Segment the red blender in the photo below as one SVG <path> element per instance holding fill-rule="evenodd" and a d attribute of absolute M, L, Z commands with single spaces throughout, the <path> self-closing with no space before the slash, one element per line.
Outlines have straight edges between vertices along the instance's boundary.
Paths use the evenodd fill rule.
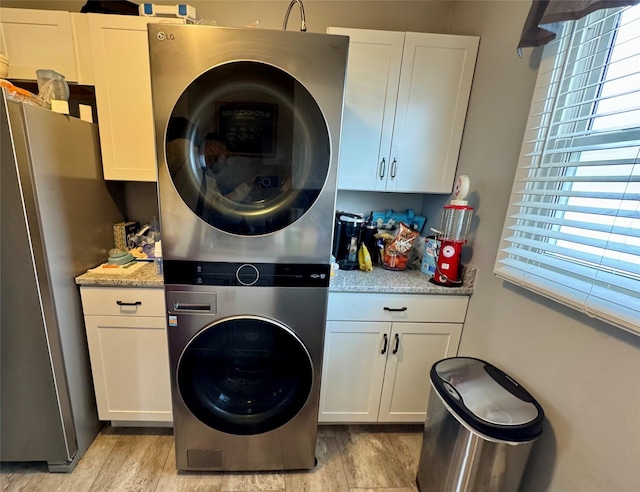
<path fill-rule="evenodd" d="M 453 198 L 449 205 L 443 206 L 443 215 L 440 230 L 431 229 L 437 233 L 438 247 L 437 252 L 436 271 L 430 281 L 435 284 L 445 286 L 458 286 L 462 284 L 462 271 L 461 256 L 462 248 L 466 241 L 473 213 L 473 208 L 468 206 L 468 202 L 465 199 L 469 190 L 469 178 L 463 175 L 458 178 L 454 187 Z"/>

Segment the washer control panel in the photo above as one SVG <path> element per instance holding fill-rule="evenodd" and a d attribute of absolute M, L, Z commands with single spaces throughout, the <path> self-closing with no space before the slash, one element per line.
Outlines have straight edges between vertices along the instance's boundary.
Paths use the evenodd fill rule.
<path fill-rule="evenodd" d="M 201 262 L 172 260 L 163 260 L 165 284 L 202 285 L 249 286 L 316 287 L 328 287 L 330 276 L 330 264 L 296 264 L 260 263 Z"/>

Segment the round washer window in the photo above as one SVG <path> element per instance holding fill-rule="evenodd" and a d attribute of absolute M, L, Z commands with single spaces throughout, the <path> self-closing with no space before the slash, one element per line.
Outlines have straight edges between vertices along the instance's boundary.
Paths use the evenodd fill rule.
<path fill-rule="evenodd" d="M 292 419 L 302 408 L 308 399 L 313 381 L 313 370 L 310 356 L 301 341 L 285 326 L 266 319 L 255 317 L 238 317 L 224 320 L 210 325 L 193 338 L 181 355 L 177 370 L 177 381 L 180 394 L 186 406 L 201 422 L 219 431 L 237 435 L 253 435 L 274 430 Z"/>
<path fill-rule="evenodd" d="M 239 235 L 263 235 L 282 229 L 298 219 L 313 205 L 325 183 L 330 164 L 330 140 L 325 118 L 313 97 L 299 81 L 281 69 L 264 63 L 249 61 L 235 61 L 212 68 L 195 79 L 183 93 L 175 105 L 167 127 L 166 154 L 169 172 L 177 192 L 193 212 L 213 226 L 228 233 Z"/>

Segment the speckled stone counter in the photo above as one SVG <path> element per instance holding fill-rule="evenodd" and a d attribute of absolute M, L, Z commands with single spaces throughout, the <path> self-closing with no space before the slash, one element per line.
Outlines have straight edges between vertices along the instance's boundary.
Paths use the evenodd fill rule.
<path fill-rule="evenodd" d="M 361 292 L 384 293 L 402 293 L 448 295 L 471 295 L 473 291 L 477 269 L 467 265 L 464 270 L 464 277 L 462 287 L 447 287 L 439 286 L 429 282 L 429 277 L 418 270 L 392 271 L 381 268 L 376 268 L 371 272 L 365 272 L 357 270 L 349 271 L 338 270 L 330 283 L 330 292 Z"/>
<path fill-rule="evenodd" d="M 386 293 L 403 293 L 449 295 L 472 295 L 476 274 L 476 267 L 466 266 L 464 272 L 464 279 L 462 287 L 442 287 L 429 282 L 429 278 L 419 270 L 391 271 L 376 267 L 372 272 L 338 270 L 331 280 L 329 288 L 330 292 L 363 292 Z M 105 272 L 87 272 L 75 278 L 77 285 L 86 286 L 146 287 L 163 288 L 163 277 L 156 274 L 154 263 L 147 263 L 131 274 L 116 274 Z"/>
<path fill-rule="evenodd" d="M 148 262 L 140 268 L 129 274 L 117 274 L 107 272 L 95 272 L 89 271 L 75 278 L 76 284 L 83 286 L 104 286 L 127 287 L 152 287 L 163 288 L 163 277 L 156 274 L 155 266 L 152 262 Z"/>

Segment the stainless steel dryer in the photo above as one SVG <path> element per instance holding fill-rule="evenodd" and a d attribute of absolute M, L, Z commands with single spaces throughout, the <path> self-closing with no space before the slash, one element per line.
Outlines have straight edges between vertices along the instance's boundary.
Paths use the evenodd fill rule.
<path fill-rule="evenodd" d="M 190 25 L 150 24 L 149 29 L 151 76 L 156 138 L 160 211 L 164 260 L 192 260 L 208 262 L 249 262 L 311 264 L 329 264 L 348 41 L 348 37 L 300 32 Z M 225 155 L 212 161 L 208 143 L 211 135 L 222 142 Z"/>
<path fill-rule="evenodd" d="M 315 465 L 318 405 L 327 296 L 327 277 L 311 267 L 301 269 L 297 266 L 254 264 L 206 264 L 185 262 L 180 270 L 170 274 L 171 284 L 166 286 L 170 360 L 172 383 L 176 461 L 178 470 L 265 470 L 312 469 Z"/>

